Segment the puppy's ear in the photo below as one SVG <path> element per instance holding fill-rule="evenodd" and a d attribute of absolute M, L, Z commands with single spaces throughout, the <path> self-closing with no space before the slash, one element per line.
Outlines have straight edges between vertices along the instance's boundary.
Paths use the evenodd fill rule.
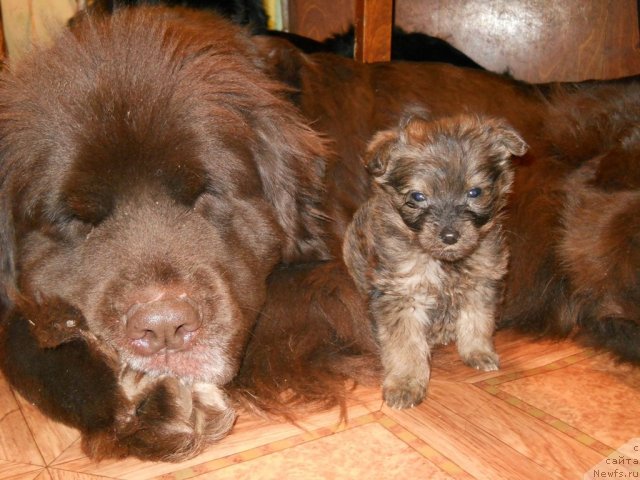
<path fill-rule="evenodd" d="M 382 176 L 387 171 L 393 148 L 399 145 L 418 144 L 423 142 L 430 128 L 430 123 L 427 119 L 429 115 L 425 108 L 418 106 L 413 106 L 407 110 L 401 119 L 397 129 L 383 131 L 376 134 L 370 142 L 365 153 L 364 162 L 366 168 L 370 174 L 376 177 Z"/>
<path fill-rule="evenodd" d="M 400 137 L 401 141 L 407 144 L 420 144 L 424 142 L 432 127 L 431 122 L 427 118 L 426 112 L 416 111 L 411 111 L 400 121 Z"/>
<path fill-rule="evenodd" d="M 522 156 L 527 152 L 528 148 L 527 144 L 517 131 L 504 120 L 491 118 L 487 119 L 480 118 L 479 120 L 486 130 L 485 131 L 492 155 L 495 168 L 494 172 L 495 176 L 494 181 L 494 185 L 497 190 L 503 194 L 507 193 L 511 190 L 515 174 L 512 162 L 511 160 L 512 156 Z"/>
<path fill-rule="evenodd" d="M 387 170 L 393 148 L 395 147 L 400 140 L 398 133 L 394 130 L 385 130 L 387 131 L 378 132 L 369 143 L 363 160 L 365 167 L 370 174 L 375 177 L 381 177 Z"/>
<path fill-rule="evenodd" d="M 506 161 L 512 156 L 522 156 L 528 151 L 528 145 L 518 132 L 505 121 L 498 119 L 491 119 L 486 122 L 486 126 L 494 147 L 502 159 Z"/>

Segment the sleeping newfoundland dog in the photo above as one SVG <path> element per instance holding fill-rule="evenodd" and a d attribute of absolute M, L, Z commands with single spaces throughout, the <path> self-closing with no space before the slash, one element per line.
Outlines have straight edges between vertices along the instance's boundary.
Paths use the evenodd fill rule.
<path fill-rule="evenodd" d="M 514 306 L 555 305 L 573 315 L 560 332 L 601 319 L 613 322 L 614 349 L 622 358 L 638 361 L 638 219 L 638 177 L 619 173 L 637 166 L 638 122 L 620 112 L 625 127 L 595 129 L 578 125 L 598 147 L 578 149 L 563 130 L 568 111 L 576 117 L 614 118 L 593 105 L 619 91 L 635 100 L 609 103 L 621 112 L 637 112 L 638 91 L 634 82 L 590 87 L 532 87 L 489 73 L 439 65 L 362 66 L 330 55 L 307 56 L 276 39 L 249 37 L 246 32 L 208 13 L 152 7 L 119 11 L 109 18 L 82 21 L 50 48 L 11 66 L 0 78 L 0 248 L 3 318 L 0 327 L 0 368 L 13 386 L 49 416 L 81 430 L 85 452 L 94 458 L 127 456 L 174 461 L 188 457 L 230 432 L 239 406 L 293 417 L 296 404 L 326 407 L 344 401 L 344 380 L 379 382 L 379 362 L 363 299 L 358 295 L 339 258 L 342 233 L 355 208 L 367 197 L 367 180 L 358 156 L 371 133 L 392 124 L 411 104 L 437 115 L 469 110 L 507 117 L 523 134 L 533 150 L 518 176 L 511 225 L 516 269 L 510 275 L 504 318 L 521 327 L 529 321 Z M 600 274 L 603 263 L 618 259 L 623 247 L 627 264 L 615 266 L 626 277 L 607 290 L 606 280 L 592 286 L 588 269 Z M 595 222 L 599 228 L 591 237 L 577 218 Z M 621 152 L 611 169 L 603 158 L 614 149 Z M 596 293 L 606 297 L 607 304 L 589 305 Z M 595 263 L 588 252 L 600 247 Z M 539 192 L 552 192 L 547 204 Z"/>
<path fill-rule="evenodd" d="M 325 260 L 330 255 L 323 239 L 321 201 L 325 146 L 283 98 L 282 87 L 262 74 L 255 48 L 242 31 L 214 17 L 178 10 L 121 11 L 105 22 L 88 22 L 62 37 L 52 49 L 32 56 L 3 76 L 0 96 L 1 186 L 3 288 L 12 311 L 4 321 L 3 368 L 9 380 L 48 414 L 84 429 L 86 450 L 95 455 L 133 454 L 151 458 L 180 458 L 197 450 L 201 442 L 217 439 L 231 428 L 235 415 L 221 386 L 234 379 L 249 335 L 266 299 L 266 279 L 276 265 Z M 87 395 L 100 401 L 86 402 Z"/>

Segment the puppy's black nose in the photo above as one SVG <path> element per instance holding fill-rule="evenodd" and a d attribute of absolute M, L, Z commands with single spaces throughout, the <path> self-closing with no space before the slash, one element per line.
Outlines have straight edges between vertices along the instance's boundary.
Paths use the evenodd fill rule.
<path fill-rule="evenodd" d="M 160 298 L 149 302 L 134 304 L 126 314 L 126 333 L 129 339 L 133 340 L 134 347 L 141 355 L 151 355 L 165 348 L 172 350 L 183 350 L 189 347 L 202 323 L 201 317 L 195 304 L 185 296 L 177 297 Z"/>
<path fill-rule="evenodd" d="M 454 229 L 450 227 L 444 227 L 440 233 L 440 237 L 443 242 L 448 245 L 456 244 L 460 236 L 459 232 Z"/>

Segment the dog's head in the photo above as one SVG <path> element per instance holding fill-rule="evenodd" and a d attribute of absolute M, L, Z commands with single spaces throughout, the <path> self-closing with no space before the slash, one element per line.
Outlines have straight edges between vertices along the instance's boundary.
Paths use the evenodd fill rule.
<path fill-rule="evenodd" d="M 480 240 L 493 228 L 503 208 L 513 180 L 513 171 L 510 159 L 512 155 L 523 155 L 528 147 L 517 132 L 506 123 L 497 119 L 466 115 L 429 121 L 419 116 L 411 115 L 403 119 L 398 128 L 378 133 L 369 145 L 365 159 L 366 168 L 373 177 L 379 193 L 387 196 L 408 228 L 415 233 L 418 244 L 435 258 L 447 261 L 457 261 L 475 250 Z"/>
<path fill-rule="evenodd" d="M 140 371 L 220 384 L 227 383 L 236 371 L 248 335 L 266 297 L 266 278 L 277 263 L 322 259 L 327 253 L 321 239 L 322 219 L 320 208 L 325 146 L 285 101 L 282 87 L 263 75 L 252 42 L 241 30 L 213 16 L 201 14 L 185 20 L 179 10 L 143 9 L 122 11 L 107 19 L 83 23 L 64 35 L 53 48 L 32 57 L 0 79 L 0 231 L 3 292 L 10 298 L 12 291 L 35 298 L 60 298 L 84 314 L 91 332 L 115 349 L 125 363 Z"/>

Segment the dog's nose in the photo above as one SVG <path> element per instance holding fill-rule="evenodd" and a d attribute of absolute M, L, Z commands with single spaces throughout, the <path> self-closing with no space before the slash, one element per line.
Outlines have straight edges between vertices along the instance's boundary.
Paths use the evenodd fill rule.
<path fill-rule="evenodd" d="M 448 245 L 456 244 L 460 236 L 459 232 L 454 229 L 450 227 L 444 227 L 440 233 L 440 237 L 443 242 Z"/>
<path fill-rule="evenodd" d="M 126 333 L 129 339 L 133 340 L 136 350 L 143 355 L 151 355 L 165 348 L 172 350 L 184 350 L 192 343 L 202 322 L 197 306 L 187 296 L 160 298 L 149 302 L 134 304 L 126 314 Z"/>

